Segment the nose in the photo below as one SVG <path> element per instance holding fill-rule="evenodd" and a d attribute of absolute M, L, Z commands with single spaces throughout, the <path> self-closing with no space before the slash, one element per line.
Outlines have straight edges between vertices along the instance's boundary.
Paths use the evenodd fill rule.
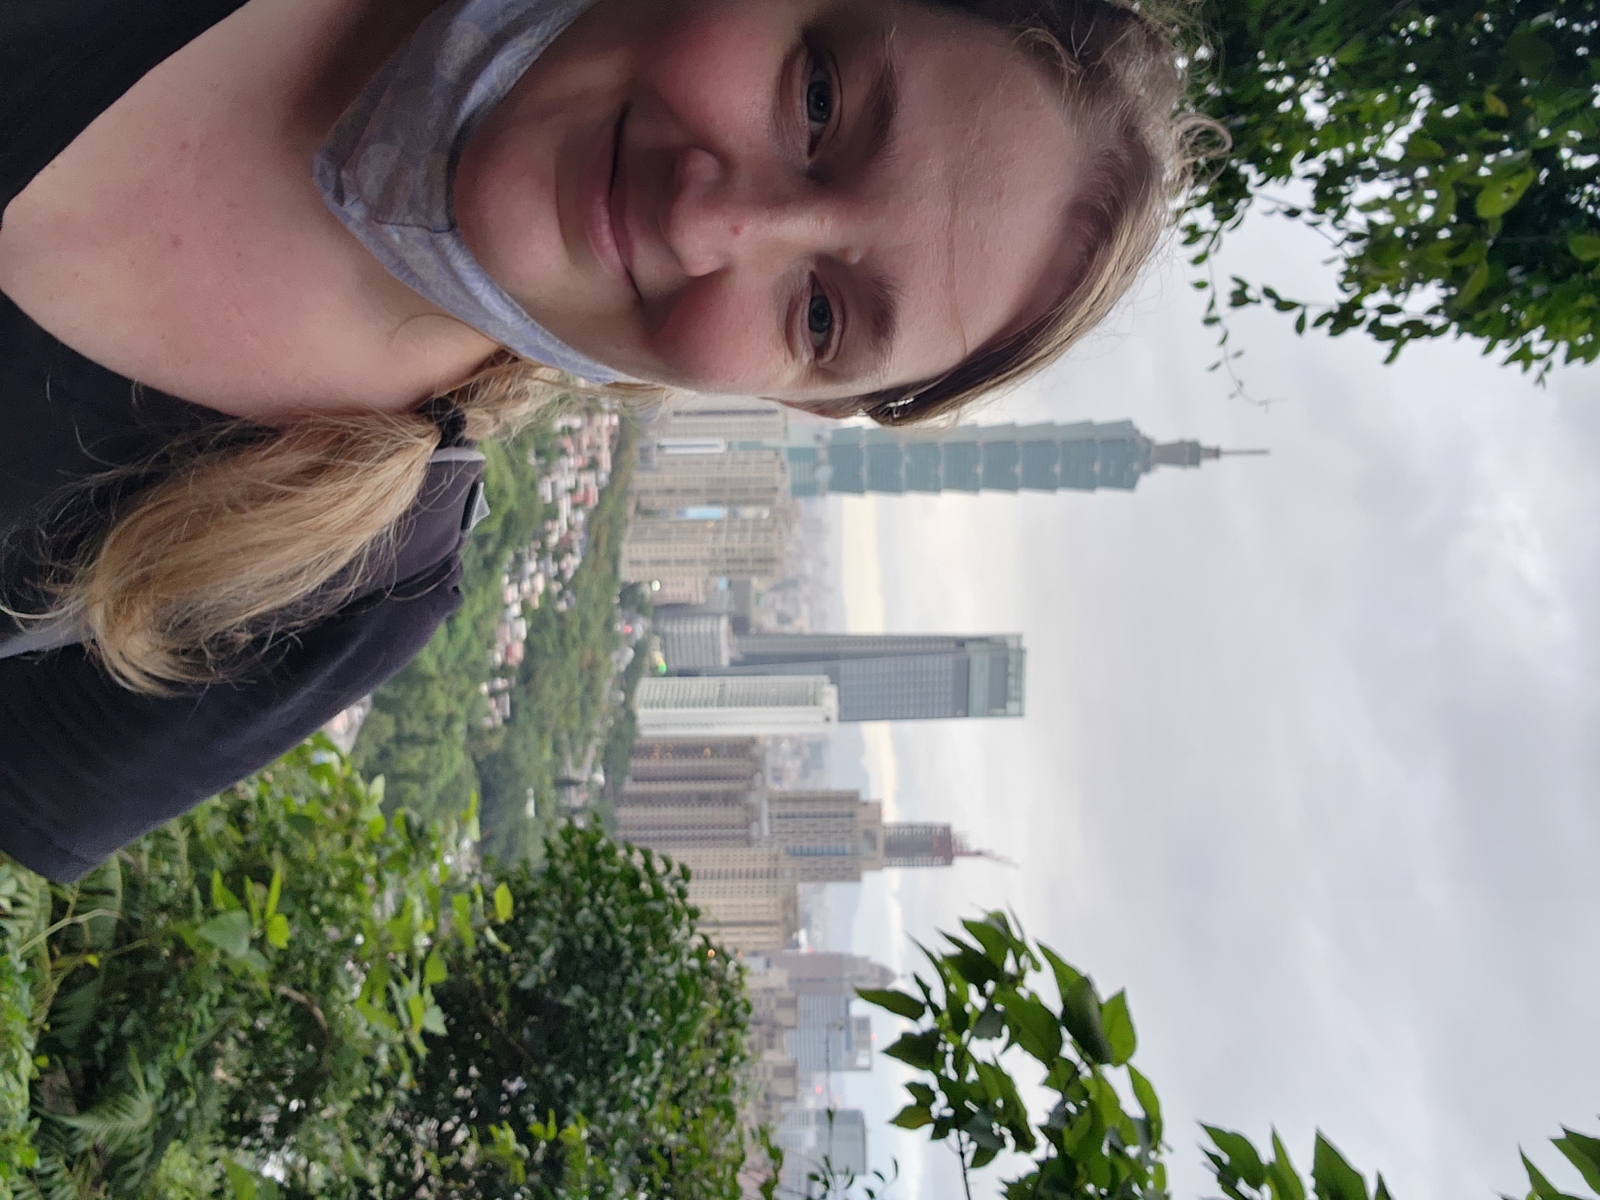
<path fill-rule="evenodd" d="M 662 217 L 662 236 L 686 274 L 697 277 L 761 262 L 781 264 L 799 254 L 817 253 L 838 243 L 842 213 L 821 186 L 780 166 L 771 168 L 735 162 L 700 147 L 691 146 L 680 151 L 674 164 L 673 193 Z"/>

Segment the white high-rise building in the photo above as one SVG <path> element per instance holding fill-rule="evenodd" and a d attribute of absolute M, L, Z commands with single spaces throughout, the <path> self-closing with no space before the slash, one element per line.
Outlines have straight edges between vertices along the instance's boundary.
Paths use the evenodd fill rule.
<path fill-rule="evenodd" d="M 838 689 L 824 676 L 748 676 L 722 677 L 648 677 L 640 681 L 634 697 L 640 737 L 659 738 L 774 736 L 822 732 L 838 722 Z"/>

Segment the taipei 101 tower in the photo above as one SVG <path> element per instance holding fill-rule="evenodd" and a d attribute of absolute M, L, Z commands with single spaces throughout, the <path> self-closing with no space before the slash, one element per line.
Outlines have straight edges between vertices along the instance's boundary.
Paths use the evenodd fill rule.
<path fill-rule="evenodd" d="M 1133 490 L 1144 476 L 1162 467 L 1192 468 L 1222 457 L 1266 454 L 1260 450 L 1231 451 L 1202 445 L 1197 441 L 1156 442 L 1127 421 L 1100 423 L 1086 421 L 1068 424 L 998 425 L 963 425 L 932 432 L 846 426 L 818 439 L 816 445 L 787 448 L 792 494 L 797 497 L 824 495 L 977 493 L 981 492 Z"/>

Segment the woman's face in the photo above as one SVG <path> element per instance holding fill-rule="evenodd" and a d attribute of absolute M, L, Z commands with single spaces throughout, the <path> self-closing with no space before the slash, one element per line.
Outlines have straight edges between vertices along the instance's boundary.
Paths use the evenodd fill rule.
<path fill-rule="evenodd" d="M 1075 251 L 1065 215 L 1073 195 L 1075 144 L 1047 77 L 1010 46 L 1004 33 L 965 17 L 896 0 L 599 0 L 542 56 L 476 133 L 459 162 L 453 202 L 462 234 L 479 261 L 541 324 L 579 350 L 637 378 L 703 391 L 760 395 L 795 402 L 845 397 L 932 377 L 1039 314 L 1059 295 Z"/>

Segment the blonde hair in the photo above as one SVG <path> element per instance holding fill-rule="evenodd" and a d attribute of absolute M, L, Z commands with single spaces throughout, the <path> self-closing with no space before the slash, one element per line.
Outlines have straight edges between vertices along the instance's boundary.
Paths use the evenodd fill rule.
<path fill-rule="evenodd" d="M 127 474 L 159 480 L 116 507 L 108 526 L 72 561 L 45 570 L 42 585 L 54 617 L 75 621 L 86 631 L 89 650 L 124 686 L 150 695 L 225 678 L 261 655 L 261 649 L 330 615 L 360 591 L 373 566 L 394 549 L 397 526 L 416 501 L 439 438 L 438 427 L 423 413 L 308 416 L 270 435 L 242 423 L 200 445 L 174 445 L 157 462 Z M 997 25 L 1059 81 L 1064 109 L 1090 149 L 1086 179 L 1068 219 L 1087 235 L 1079 263 L 1054 306 L 1019 332 L 979 351 L 942 376 L 826 406 L 829 415 L 865 414 L 893 426 L 949 414 L 982 393 L 1018 380 L 1054 360 L 1107 314 L 1161 240 L 1203 137 L 1225 138 L 1216 124 L 1180 110 L 1186 82 L 1174 22 L 1117 0 L 923 0 Z M 584 390 L 552 370 L 502 354 L 449 396 L 465 414 L 467 438 L 479 440 L 513 434 L 563 397 Z"/>
<path fill-rule="evenodd" d="M 133 691 L 155 695 L 236 675 L 268 646 L 330 615 L 364 588 L 374 568 L 394 551 L 397 526 L 416 502 L 441 430 L 426 413 L 366 413 L 310 415 L 274 431 L 235 421 L 197 441 L 172 445 L 155 461 L 89 479 L 80 496 L 153 475 L 159 480 L 114 507 L 108 524 L 72 561 L 43 563 L 40 585 L 51 606 L 31 619 L 71 620 L 83 631 L 88 649 L 112 676 Z M 501 353 L 448 396 L 465 418 L 464 436 L 473 440 L 510 436 L 565 399 L 592 391 L 551 369 Z"/>

